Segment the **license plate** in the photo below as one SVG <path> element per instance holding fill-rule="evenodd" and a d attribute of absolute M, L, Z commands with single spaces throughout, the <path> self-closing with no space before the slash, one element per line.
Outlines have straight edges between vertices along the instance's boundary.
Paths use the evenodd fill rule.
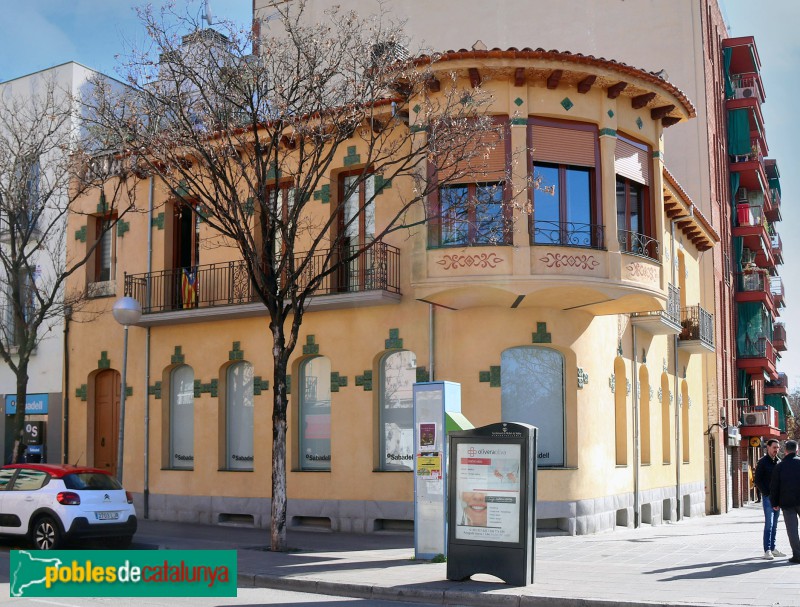
<path fill-rule="evenodd" d="M 96 512 L 96 518 L 99 520 L 118 520 L 119 516 L 119 512 Z"/>

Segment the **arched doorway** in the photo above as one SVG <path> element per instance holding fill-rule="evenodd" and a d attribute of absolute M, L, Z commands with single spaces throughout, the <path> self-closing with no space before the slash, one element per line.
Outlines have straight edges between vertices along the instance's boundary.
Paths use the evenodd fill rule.
<path fill-rule="evenodd" d="M 114 370 L 103 370 L 95 376 L 94 407 L 94 466 L 107 471 L 116 476 L 117 453 L 119 430 L 120 382 L 120 374 Z"/>

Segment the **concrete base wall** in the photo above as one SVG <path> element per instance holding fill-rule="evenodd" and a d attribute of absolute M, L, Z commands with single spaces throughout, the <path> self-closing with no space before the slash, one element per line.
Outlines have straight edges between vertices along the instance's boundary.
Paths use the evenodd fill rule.
<path fill-rule="evenodd" d="M 287 505 L 287 523 L 289 528 L 316 529 L 355 533 L 370 533 L 385 529 L 412 529 L 414 510 L 412 502 L 377 501 L 290 500 Z M 261 528 L 269 528 L 271 499 L 265 498 L 248 498 L 151 494 L 149 504 L 149 519 L 156 520 L 197 523 L 246 525 Z M 576 536 L 634 526 L 633 492 L 595 499 L 564 502 L 545 501 L 537 503 L 537 519 L 541 528 L 555 528 Z M 645 491 L 640 494 L 642 524 L 656 525 L 677 519 L 676 509 L 675 488 L 671 486 Z M 704 482 L 682 485 L 681 496 L 682 516 L 702 516 L 705 512 Z M 138 515 L 144 517 L 143 494 L 133 494 Z"/>

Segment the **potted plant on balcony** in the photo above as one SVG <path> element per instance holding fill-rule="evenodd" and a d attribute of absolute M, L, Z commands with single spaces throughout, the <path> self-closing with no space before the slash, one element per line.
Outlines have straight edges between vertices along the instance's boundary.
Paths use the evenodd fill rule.
<path fill-rule="evenodd" d="M 679 339 L 683 340 L 687 340 L 691 339 L 692 329 L 692 320 L 688 318 L 681 321 L 681 331 L 679 337 Z"/>

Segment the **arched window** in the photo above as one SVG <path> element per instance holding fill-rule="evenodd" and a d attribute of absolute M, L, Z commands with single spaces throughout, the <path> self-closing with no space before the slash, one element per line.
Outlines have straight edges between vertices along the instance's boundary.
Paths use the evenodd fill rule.
<path fill-rule="evenodd" d="M 621 357 L 617 357 L 614 364 L 615 382 L 615 457 L 616 465 L 621 466 L 627 465 L 628 461 L 628 453 L 627 394 L 627 382 L 625 362 Z"/>
<path fill-rule="evenodd" d="M 387 354 L 381 359 L 380 376 L 380 408 L 379 417 L 380 453 L 380 470 L 413 470 L 413 385 L 416 380 L 416 355 L 409 351 L 400 351 Z"/>
<path fill-rule="evenodd" d="M 539 427 L 537 460 L 540 467 L 565 466 L 565 412 L 564 389 L 564 359 L 561 353 L 553 349 L 541 347 L 515 347 L 504 351 L 501 356 L 501 395 L 502 421 L 527 423 Z"/>
<path fill-rule="evenodd" d="M 226 419 L 227 448 L 226 453 L 226 468 L 234 470 L 252 470 L 254 458 L 253 441 L 254 422 L 253 381 L 253 366 L 247 362 L 238 362 L 227 368 Z"/>
<path fill-rule="evenodd" d="M 304 361 L 300 367 L 300 411 L 299 444 L 300 466 L 302 470 L 330 470 L 331 462 L 331 434 L 330 430 L 331 404 L 331 362 L 327 357 L 317 356 Z"/>
<path fill-rule="evenodd" d="M 170 377 L 169 426 L 169 467 L 180 469 L 193 469 L 194 465 L 194 372 L 191 366 L 181 365 L 172 370 Z"/>

